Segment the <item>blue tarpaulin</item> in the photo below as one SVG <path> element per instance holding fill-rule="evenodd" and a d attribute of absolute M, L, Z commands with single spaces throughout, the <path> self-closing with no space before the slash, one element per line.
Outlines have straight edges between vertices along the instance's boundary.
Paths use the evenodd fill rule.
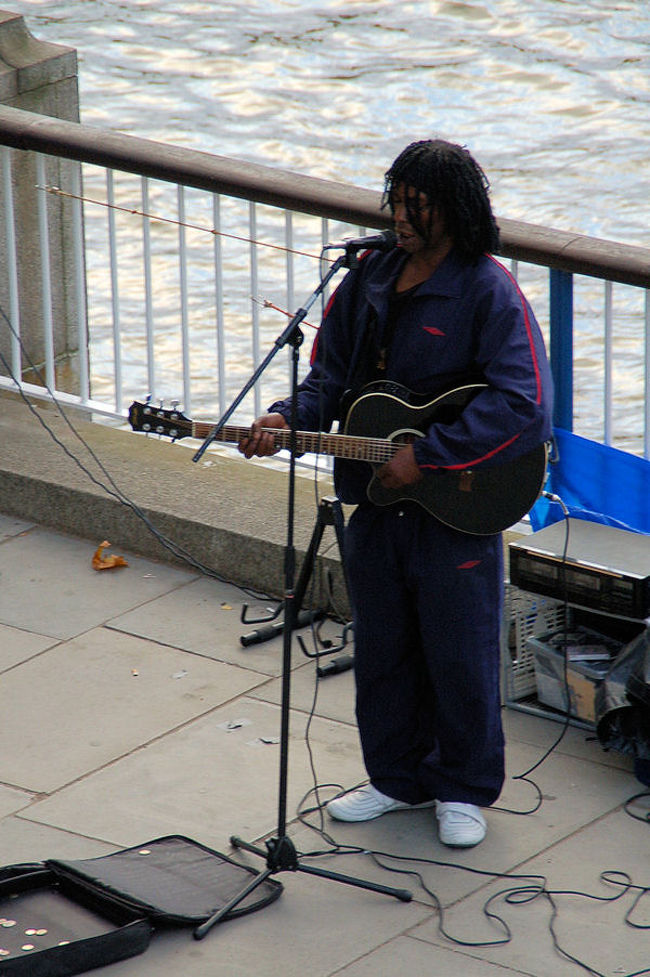
<path fill-rule="evenodd" d="M 650 461 L 617 449 L 584 438 L 557 427 L 554 432 L 557 460 L 549 465 L 549 475 L 545 490 L 561 499 L 571 516 L 650 535 Z M 560 504 L 541 497 L 530 512 L 531 523 L 535 531 L 559 521 L 566 516 Z"/>

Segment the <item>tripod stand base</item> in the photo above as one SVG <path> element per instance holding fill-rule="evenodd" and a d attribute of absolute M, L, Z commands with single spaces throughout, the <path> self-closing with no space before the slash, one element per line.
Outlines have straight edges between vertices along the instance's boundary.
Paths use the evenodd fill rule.
<path fill-rule="evenodd" d="M 413 897 L 409 890 L 392 888 L 328 870 L 300 864 L 298 857 L 292 842 L 287 836 L 268 840 L 266 852 L 236 836 L 231 836 L 230 841 L 235 848 L 244 850 L 267 860 L 267 868 L 258 875 L 239 893 L 209 919 L 197 927 L 193 933 L 195 939 L 200 940 L 241 901 L 272 875 L 280 871 L 296 871 L 390 896 L 404 902 L 410 902 Z"/>
<path fill-rule="evenodd" d="M 285 864 L 281 864 L 273 871 L 287 870 L 287 869 L 337 881 L 357 887 L 395 897 L 401 901 L 407 902 L 412 900 L 412 893 L 408 890 L 392 888 L 328 870 L 321 869 L 313 866 L 307 866 L 300 864 L 292 842 L 287 838 L 282 839 L 275 839 L 267 844 L 270 853 L 279 852 Z M 232 836 L 230 841 L 233 846 L 252 853 L 264 858 L 266 856 L 263 850 L 247 842 L 236 836 Z"/>

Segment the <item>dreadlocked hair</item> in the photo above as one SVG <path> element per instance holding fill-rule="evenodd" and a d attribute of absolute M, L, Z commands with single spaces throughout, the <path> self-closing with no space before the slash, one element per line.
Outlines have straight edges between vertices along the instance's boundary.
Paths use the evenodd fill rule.
<path fill-rule="evenodd" d="M 489 182 L 484 172 L 465 147 L 440 140 L 424 140 L 411 143 L 399 155 L 386 173 L 382 207 L 389 206 L 393 209 L 393 195 L 398 186 L 411 187 L 425 194 L 430 205 L 437 210 L 458 251 L 467 259 L 473 261 L 486 252 L 495 252 L 499 245 L 499 230 L 492 211 L 489 196 Z M 428 229 L 422 225 L 416 202 L 406 197 L 407 212 L 411 225 L 426 239 Z"/>

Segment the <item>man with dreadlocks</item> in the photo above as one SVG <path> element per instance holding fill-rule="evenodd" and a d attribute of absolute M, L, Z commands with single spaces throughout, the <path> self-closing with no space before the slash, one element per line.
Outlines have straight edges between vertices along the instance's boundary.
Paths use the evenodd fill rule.
<path fill-rule="evenodd" d="M 430 398 L 468 382 L 482 386 L 458 416 L 435 422 L 412 443 L 403 445 L 376 473 L 383 488 L 406 491 L 446 469 L 471 469 L 517 458 L 547 440 L 551 433 L 551 380 L 542 337 L 530 306 L 508 271 L 491 256 L 500 243 L 483 171 L 465 148 L 438 139 L 409 144 L 385 174 L 384 203 L 392 213 L 398 245 L 384 253 L 370 250 L 344 278 L 328 305 L 312 356 L 311 370 L 297 391 L 299 428 L 326 431 L 345 416 L 344 394 L 351 391 L 353 399 L 365 383 L 383 378 Z M 504 751 L 499 690 L 500 628 L 504 574 L 501 534 L 468 534 L 445 525 L 414 500 L 376 506 L 365 492 L 374 472 L 365 461 L 336 460 L 335 485 L 340 501 L 356 505 L 345 532 L 345 557 L 354 621 L 357 720 L 369 784 L 336 797 L 326 807 L 333 819 L 366 821 L 396 810 L 435 804 L 440 841 L 451 846 L 472 846 L 483 840 L 487 828 L 482 809 L 497 800 L 504 781 Z M 248 457 L 276 452 L 273 435 L 260 428 L 287 428 L 291 400 L 283 400 L 255 422 L 239 449 Z"/>

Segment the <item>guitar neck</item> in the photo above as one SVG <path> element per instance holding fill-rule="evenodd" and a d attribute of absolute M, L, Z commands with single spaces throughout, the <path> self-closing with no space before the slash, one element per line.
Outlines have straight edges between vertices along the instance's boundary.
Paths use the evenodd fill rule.
<path fill-rule="evenodd" d="M 306 432 L 300 431 L 296 433 L 297 450 L 302 453 L 320 454 L 381 464 L 390 460 L 402 445 L 386 439 L 379 439 L 338 434 L 326 434 L 318 432 Z M 215 440 L 228 443 L 238 443 L 249 435 L 250 427 L 225 425 L 216 435 Z M 272 435 L 278 448 L 291 449 L 291 431 L 287 429 L 263 428 L 264 432 Z M 192 422 L 192 438 L 205 439 L 215 426 L 204 422 Z"/>

